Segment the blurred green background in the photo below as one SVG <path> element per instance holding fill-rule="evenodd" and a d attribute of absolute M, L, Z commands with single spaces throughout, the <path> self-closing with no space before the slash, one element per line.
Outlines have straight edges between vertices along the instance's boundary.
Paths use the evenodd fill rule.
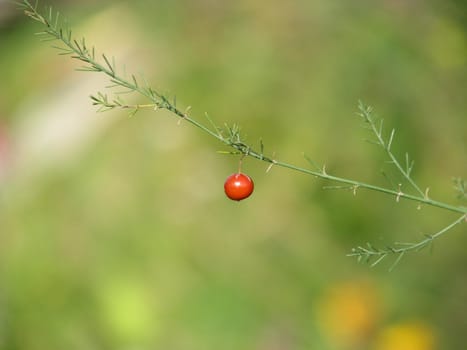
<path fill-rule="evenodd" d="M 96 349 L 235 350 L 353 349 L 402 350 L 462 349 L 467 341 L 467 236 L 464 224 L 436 242 L 434 250 L 409 255 L 389 274 L 390 259 L 371 269 L 346 256 L 351 248 L 369 241 L 377 245 L 421 239 L 423 233 L 433 233 L 456 218 L 455 214 L 406 202 L 396 203 L 392 197 L 366 192 L 324 191 L 326 182 L 276 167 L 266 174 L 267 164 L 247 159 L 242 169 L 256 180 L 254 196 L 240 203 L 227 200 L 223 192 L 223 180 L 238 168 L 238 157 L 219 154 L 224 148 L 204 134 L 164 112 L 144 111 L 129 119 L 124 111 L 96 114 L 88 98 L 108 84 L 103 76 L 73 71 L 80 64 L 58 54 L 32 34 L 43 29 L 17 11 L 12 4 L 0 0 L 0 350 Z M 413 177 L 436 199 L 458 205 L 450 178 L 467 175 L 466 7 L 463 1 L 290 1 L 140 0 L 136 1 L 53 1 L 78 36 L 83 36 L 131 72 L 144 75 L 153 87 L 176 97 L 180 106 L 192 106 L 192 115 L 201 121 L 206 111 L 220 125 L 238 123 L 252 145 L 263 139 L 266 153 L 304 167 L 303 151 L 335 175 L 386 185 L 381 168 L 397 179 L 378 148 L 362 141 L 368 136 L 355 114 L 359 98 L 373 106 L 388 128 L 396 127 L 395 152 L 402 157 L 407 150 L 416 161 Z"/>

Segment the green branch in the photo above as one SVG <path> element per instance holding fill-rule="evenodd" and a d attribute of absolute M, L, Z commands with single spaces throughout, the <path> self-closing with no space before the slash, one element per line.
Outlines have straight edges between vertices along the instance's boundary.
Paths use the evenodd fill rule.
<path fill-rule="evenodd" d="M 389 246 L 383 249 L 376 248 L 371 244 L 367 242 L 367 247 L 360 246 L 356 248 L 353 248 L 351 253 L 347 255 L 357 257 L 359 261 L 364 261 L 367 263 L 371 263 L 371 267 L 376 265 L 389 255 L 397 255 L 395 263 L 391 266 L 390 270 L 392 270 L 407 252 L 414 251 L 419 251 L 433 244 L 434 240 L 461 223 L 466 221 L 467 216 L 463 215 L 453 222 L 437 232 L 433 234 L 424 234 L 425 238 L 418 242 L 413 243 L 403 242 L 398 242 L 394 243 L 394 246 Z M 375 259 L 373 263 L 371 259 Z"/>
<path fill-rule="evenodd" d="M 28 0 L 24 0 L 18 4 L 25 14 L 45 27 L 44 31 L 37 33 L 45 40 L 55 40 L 60 42 L 62 46 L 53 46 L 63 55 L 69 55 L 74 59 L 81 61 L 84 65 L 76 70 L 91 72 L 99 72 L 108 76 L 111 84 L 108 88 L 124 88 L 126 92 L 131 92 L 139 94 L 146 98 L 150 103 L 144 104 L 128 104 L 122 98 L 120 93 L 113 93 L 116 97 L 109 98 L 107 94 L 99 92 L 96 96 L 91 96 L 92 103 L 98 107 L 98 111 L 104 111 L 114 109 L 130 109 L 130 116 L 135 114 L 142 108 L 165 109 L 182 120 L 194 126 L 223 144 L 233 149 L 230 153 L 251 157 L 269 164 L 268 170 L 274 165 L 341 184 L 332 188 L 346 188 L 352 190 L 355 195 L 359 189 L 364 189 L 384 193 L 394 197 L 396 201 L 403 199 L 463 214 L 461 218 L 436 234 L 409 247 L 397 249 L 380 250 L 358 247 L 353 250 L 350 256 L 356 256 L 360 259 L 375 256 L 379 256 L 379 261 L 387 255 L 392 254 L 398 254 L 400 258 L 405 252 L 423 247 L 465 219 L 467 215 L 467 209 L 430 199 L 428 195 L 428 189 L 423 192 L 411 177 L 413 165 L 406 154 L 406 164 L 404 168 L 392 152 L 391 147 L 395 133 L 394 129 L 386 140 L 383 136 L 382 121 L 378 126 L 373 117 L 371 108 L 359 103 L 359 114 L 376 137 L 375 143 L 383 147 L 391 162 L 415 191 L 415 195 L 401 191 L 401 186 L 397 189 L 390 189 L 328 174 L 324 166 L 318 166 L 312 161 L 305 157 L 314 168 L 314 170 L 298 166 L 277 160 L 264 154 L 264 145 L 260 141 L 260 150 L 256 149 L 244 141 L 237 125 L 218 127 L 206 113 L 207 125 L 192 118 L 189 114 L 189 108 L 183 111 L 178 108 L 175 101 L 151 88 L 146 82 L 142 83 L 133 75 L 127 78 L 126 73 L 120 74 L 114 58 L 109 59 L 105 54 L 97 55 L 94 47 L 89 47 L 84 38 L 77 40 L 72 37 L 72 31 L 68 28 L 60 26 L 59 13 L 54 14 L 52 8 L 48 8 L 47 15 L 41 14 L 37 9 L 37 2 L 34 6 Z M 459 180 L 456 187 L 464 190 L 464 183 Z"/>

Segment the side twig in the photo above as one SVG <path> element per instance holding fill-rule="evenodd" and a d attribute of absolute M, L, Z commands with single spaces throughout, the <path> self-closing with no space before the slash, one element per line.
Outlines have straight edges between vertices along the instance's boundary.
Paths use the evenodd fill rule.
<path fill-rule="evenodd" d="M 357 257 L 359 262 L 363 261 L 371 264 L 372 267 L 375 266 L 388 256 L 393 255 L 398 256 L 390 269 L 391 270 L 397 265 L 405 254 L 411 251 L 419 251 L 433 244 L 436 239 L 456 226 L 467 220 L 467 215 L 463 215 L 453 222 L 437 232 L 433 234 L 424 234 L 425 238 L 418 242 L 413 243 L 405 242 L 395 242 L 393 246 L 387 246 L 386 248 L 378 249 L 368 242 L 366 247 L 360 246 L 351 250 L 353 251 L 346 256 Z"/>

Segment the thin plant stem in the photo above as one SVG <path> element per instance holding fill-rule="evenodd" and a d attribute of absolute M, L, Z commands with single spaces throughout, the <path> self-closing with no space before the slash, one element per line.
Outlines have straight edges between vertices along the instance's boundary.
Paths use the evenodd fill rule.
<path fill-rule="evenodd" d="M 418 242 L 412 243 L 404 243 L 398 242 L 394 243 L 394 246 L 389 246 L 383 249 L 379 249 L 368 243 L 366 248 L 361 246 L 352 249 L 352 252 L 347 255 L 356 257 L 360 260 L 364 259 L 367 263 L 373 258 L 377 259 L 370 266 L 375 266 L 390 254 L 398 256 L 395 262 L 391 267 L 390 270 L 392 270 L 407 252 L 414 251 L 419 251 L 432 244 L 438 238 L 456 226 L 466 221 L 467 215 L 462 215 L 450 224 L 435 233 L 430 235 L 426 234 L 424 239 Z"/>
<path fill-rule="evenodd" d="M 410 174 L 414 164 L 408 161 L 408 154 L 406 154 L 407 163 L 405 169 L 400 163 L 394 154 L 392 153 L 391 148 L 395 133 L 395 129 L 392 129 L 391 133 L 388 139 L 385 139 L 383 135 L 382 120 L 379 127 L 379 128 L 374 120 L 371 107 L 364 105 L 360 100 L 359 105 L 359 114 L 369 126 L 370 129 L 376 137 L 377 139 L 376 143 L 383 147 L 390 159 L 390 161 L 410 184 L 416 191 L 419 194 L 424 197 L 427 197 L 426 193 L 424 193 L 411 177 Z"/>

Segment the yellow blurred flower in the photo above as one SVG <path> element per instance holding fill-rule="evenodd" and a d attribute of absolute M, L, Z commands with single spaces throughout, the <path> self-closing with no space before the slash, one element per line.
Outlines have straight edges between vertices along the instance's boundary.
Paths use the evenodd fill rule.
<path fill-rule="evenodd" d="M 350 281 L 335 285 L 326 293 L 318 305 L 318 322 L 328 341 L 336 345 L 345 345 L 346 348 L 352 348 L 360 344 L 367 342 L 371 335 L 379 318 L 380 302 L 374 287 L 369 282 L 359 281 Z"/>
<path fill-rule="evenodd" d="M 408 322 L 389 326 L 383 329 L 377 339 L 374 349 L 377 350 L 435 350 L 435 336 L 432 328 L 428 325 L 421 322 Z"/>

